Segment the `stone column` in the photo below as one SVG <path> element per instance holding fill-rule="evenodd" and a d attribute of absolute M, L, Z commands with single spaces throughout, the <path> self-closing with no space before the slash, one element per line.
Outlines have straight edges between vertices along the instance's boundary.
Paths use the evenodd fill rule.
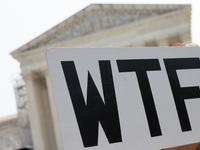
<path fill-rule="evenodd" d="M 35 87 L 34 83 L 33 74 L 30 73 L 30 74 L 23 75 L 26 85 L 28 101 L 29 109 L 30 120 L 31 126 L 31 131 L 33 139 L 33 143 L 35 150 L 45 150 L 45 143 L 42 134 L 42 129 L 40 125 L 39 111 L 38 110 L 36 98 L 37 98 L 36 95 Z"/>
<path fill-rule="evenodd" d="M 63 150 L 63 146 L 60 132 L 58 121 L 56 110 L 55 105 L 54 99 L 52 91 L 50 78 L 47 70 L 45 71 L 44 72 L 45 78 L 47 85 L 47 89 L 49 97 L 50 106 L 52 115 L 52 117 L 54 128 L 56 140 L 58 150 Z"/>
<path fill-rule="evenodd" d="M 163 38 L 163 35 L 158 36 L 161 38 L 157 39 L 156 38 L 156 42 L 158 46 L 159 47 L 165 46 L 169 46 L 169 44 L 168 37 L 164 36 Z"/>
<path fill-rule="evenodd" d="M 189 33 L 188 35 L 187 31 L 186 33 L 180 33 L 179 35 L 183 43 L 190 43 L 191 42 L 191 38 Z"/>
<path fill-rule="evenodd" d="M 57 146 L 56 145 L 52 119 L 48 95 L 46 81 L 45 79 L 40 72 L 36 73 L 32 73 L 24 75 L 25 82 L 27 91 L 28 102 L 29 106 L 29 110 L 32 133 L 34 148 L 36 150 L 57 150 Z"/>

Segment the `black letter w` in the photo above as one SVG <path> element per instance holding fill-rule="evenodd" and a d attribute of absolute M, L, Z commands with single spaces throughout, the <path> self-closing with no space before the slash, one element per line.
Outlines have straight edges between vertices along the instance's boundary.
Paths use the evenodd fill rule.
<path fill-rule="evenodd" d="M 62 61 L 61 63 L 71 98 L 76 117 L 78 124 L 84 147 L 97 146 L 98 144 L 98 127 L 100 122 L 102 127 L 109 142 L 110 143 L 122 142 L 120 125 L 116 100 L 113 80 L 111 68 L 110 61 L 99 61 L 99 64 L 101 76 L 103 91 L 105 103 L 103 101 L 91 76 L 89 72 L 88 73 L 87 101 L 87 105 L 85 102 L 82 91 L 80 85 L 76 69 L 73 61 Z"/>

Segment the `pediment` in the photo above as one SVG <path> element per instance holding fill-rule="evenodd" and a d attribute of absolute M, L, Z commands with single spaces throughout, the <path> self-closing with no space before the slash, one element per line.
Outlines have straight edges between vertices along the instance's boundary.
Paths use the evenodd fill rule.
<path fill-rule="evenodd" d="M 92 4 L 77 13 L 69 18 L 65 20 L 36 38 L 26 44 L 18 49 L 17 50 L 21 51 L 25 51 L 42 47 L 47 45 L 51 45 L 59 42 L 66 41 L 87 35 L 93 33 L 98 32 L 119 26 L 120 26 L 154 17 L 159 16 L 176 11 L 192 7 L 189 5 L 180 5 L 166 4 L 168 5 L 161 4 L 157 5 L 145 4 L 141 5 L 137 4 Z"/>

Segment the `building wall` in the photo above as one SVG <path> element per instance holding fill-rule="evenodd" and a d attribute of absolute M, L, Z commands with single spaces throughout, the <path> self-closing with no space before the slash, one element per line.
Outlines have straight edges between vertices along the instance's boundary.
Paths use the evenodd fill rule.
<path fill-rule="evenodd" d="M 21 142 L 19 129 L 18 124 L 18 120 L 17 115 L 12 115 L 14 116 L 4 117 L 6 118 L 1 118 L 0 123 L 0 150 L 13 150 L 21 147 Z"/>

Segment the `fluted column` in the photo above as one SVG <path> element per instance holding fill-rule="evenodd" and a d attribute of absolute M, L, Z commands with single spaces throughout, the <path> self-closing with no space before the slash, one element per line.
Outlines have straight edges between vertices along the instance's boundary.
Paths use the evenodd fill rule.
<path fill-rule="evenodd" d="M 33 138 L 34 149 L 37 150 L 57 150 L 53 125 L 52 114 L 51 114 L 49 98 L 48 94 L 46 81 L 44 76 L 42 72 L 38 72 L 36 73 L 32 73 L 24 75 L 25 82 L 26 86 L 28 99 L 30 119 Z"/>
<path fill-rule="evenodd" d="M 179 35 L 183 43 L 190 43 L 191 41 L 191 39 L 190 34 L 184 33 L 180 34 Z"/>
<path fill-rule="evenodd" d="M 162 34 L 156 37 L 158 37 L 156 40 L 156 44 L 157 42 L 158 47 L 167 46 L 169 46 L 169 43 L 168 38 L 170 38 L 166 35 L 162 35 Z"/>
<path fill-rule="evenodd" d="M 27 91 L 28 102 L 29 108 L 30 121 L 31 125 L 31 129 L 33 140 L 34 149 L 37 150 L 45 150 L 45 144 L 42 133 L 42 129 L 40 125 L 41 123 L 39 110 L 38 112 L 39 107 L 38 109 L 37 104 L 37 96 L 36 91 L 35 89 L 37 85 L 35 85 L 34 80 L 33 74 L 30 73 L 30 74 L 23 75 L 24 78 Z"/>

